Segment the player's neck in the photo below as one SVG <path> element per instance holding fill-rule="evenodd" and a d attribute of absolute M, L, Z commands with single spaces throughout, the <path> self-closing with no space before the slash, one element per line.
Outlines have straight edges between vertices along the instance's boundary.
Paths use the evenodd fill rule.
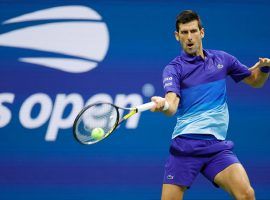
<path fill-rule="evenodd" d="M 202 47 L 201 46 L 197 52 L 196 51 L 196 56 L 199 56 L 203 58 L 204 59 L 205 59 L 205 55 L 204 55 Z"/>
<path fill-rule="evenodd" d="M 189 55 L 194 56 L 199 56 L 204 59 L 205 59 L 205 55 L 204 55 L 202 47 L 200 48 L 199 48 L 197 52 L 193 54 L 189 54 Z"/>

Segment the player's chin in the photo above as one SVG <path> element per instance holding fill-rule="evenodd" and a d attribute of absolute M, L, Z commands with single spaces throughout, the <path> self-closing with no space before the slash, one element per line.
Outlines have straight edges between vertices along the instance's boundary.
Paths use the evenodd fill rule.
<path fill-rule="evenodd" d="M 185 52 L 192 55 L 196 53 L 196 49 L 194 48 L 187 48 L 186 47 Z"/>

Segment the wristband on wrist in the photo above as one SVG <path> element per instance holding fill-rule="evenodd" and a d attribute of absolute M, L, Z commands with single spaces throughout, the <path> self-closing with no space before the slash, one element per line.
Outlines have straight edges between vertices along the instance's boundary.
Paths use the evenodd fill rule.
<path fill-rule="evenodd" d="M 263 66 L 265 67 L 260 67 L 260 71 L 264 73 L 269 73 L 270 71 L 270 67 L 269 67 Z"/>

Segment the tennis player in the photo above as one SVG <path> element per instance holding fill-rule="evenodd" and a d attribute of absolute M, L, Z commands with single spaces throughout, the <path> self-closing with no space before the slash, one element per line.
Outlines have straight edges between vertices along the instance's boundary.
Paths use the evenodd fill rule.
<path fill-rule="evenodd" d="M 257 88 L 262 87 L 268 78 L 270 69 L 270 59 L 266 58 L 259 58 L 258 62 L 252 67 L 248 68 L 237 60 L 234 56 L 222 51 L 203 49 L 202 40 L 205 35 L 200 18 L 194 11 L 187 10 L 182 12 L 177 16 L 176 25 L 175 37 L 182 47 L 183 51 L 164 68 L 163 75 L 163 80 L 164 88 L 166 93 L 165 98 L 159 97 L 152 97 L 152 101 L 157 104 L 151 111 L 160 111 L 170 116 L 177 113 L 177 122 L 172 135 L 172 140 L 170 148 L 170 154 L 165 167 L 165 172 L 162 193 L 162 200 L 183 199 L 184 191 L 191 186 L 197 175 L 201 173 L 216 186 L 222 188 L 230 194 L 236 199 L 247 200 L 251 200 L 255 199 L 255 194 L 245 170 L 232 150 L 234 145 L 232 141 L 226 140 L 229 118 L 228 109 L 226 101 L 226 77 L 229 76 L 236 82 L 242 81 L 251 86 Z M 169 104 L 169 109 L 166 111 L 162 111 L 166 99 Z"/>

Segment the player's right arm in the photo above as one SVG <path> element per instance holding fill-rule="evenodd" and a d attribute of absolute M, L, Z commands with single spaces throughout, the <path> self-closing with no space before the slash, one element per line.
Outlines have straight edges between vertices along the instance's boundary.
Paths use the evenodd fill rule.
<path fill-rule="evenodd" d="M 150 99 L 154 102 L 155 102 L 155 106 L 151 109 L 151 111 L 156 112 L 163 112 L 165 115 L 170 116 L 174 115 L 177 111 L 178 106 L 180 102 L 180 99 L 176 93 L 172 92 L 168 92 L 165 96 L 165 98 L 159 97 L 160 96 L 155 96 Z M 165 103 L 165 101 L 167 101 L 169 105 L 169 108 L 167 110 L 163 110 Z"/>
<path fill-rule="evenodd" d="M 171 65 L 167 65 L 163 71 L 163 84 L 165 95 L 166 93 L 165 98 L 160 97 L 156 96 L 152 97 L 151 101 L 155 102 L 155 106 L 151 109 L 151 111 L 156 112 L 163 112 L 165 115 L 170 116 L 174 115 L 177 112 L 178 106 L 180 102 L 180 78 L 181 74 L 179 70 L 180 68 L 181 67 L 174 64 L 169 64 Z M 164 110 L 165 102 L 167 101 L 169 105 L 169 109 Z"/>

